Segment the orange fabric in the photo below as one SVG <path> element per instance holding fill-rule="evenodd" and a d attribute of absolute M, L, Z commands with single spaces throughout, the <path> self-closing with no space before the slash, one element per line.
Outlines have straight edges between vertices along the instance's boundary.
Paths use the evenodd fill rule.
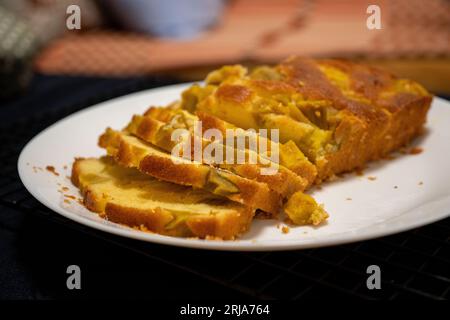
<path fill-rule="evenodd" d="M 222 19 L 217 26 L 190 41 L 179 41 L 153 38 L 148 36 L 114 31 L 100 31 L 75 34 L 68 33 L 65 37 L 55 41 L 38 56 L 35 65 L 37 70 L 44 73 L 120 76 L 146 74 L 151 72 L 189 66 L 214 65 L 249 60 L 262 63 L 278 61 L 292 54 L 312 56 L 370 56 L 393 57 L 400 55 L 450 55 L 450 11 L 448 2 L 444 0 L 416 0 L 376 1 L 381 7 L 382 30 L 367 30 L 366 25 L 367 14 L 365 9 L 373 1 L 365 0 L 313 0 L 236 0 L 230 3 Z"/>

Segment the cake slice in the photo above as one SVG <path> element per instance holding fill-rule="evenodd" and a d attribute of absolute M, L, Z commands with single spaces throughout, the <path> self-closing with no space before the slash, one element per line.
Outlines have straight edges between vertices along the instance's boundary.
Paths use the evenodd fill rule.
<path fill-rule="evenodd" d="M 255 209 L 260 209 L 275 216 L 279 213 L 282 204 L 280 195 L 272 191 L 267 184 L 244 178 L 229 171 L 177 157 L 176 159 L 170 154 L 163 151 L 152 145 L 124 132 L 115 131 L 108 128 L 104 134 L 99 138 L 99 145 L 107 150 L 107 153 L 115 159 L 118 163 L 127 167 L 133 167 L 138 169 L 142 172 L 161 180 L 202 189 L 248 206 Z"/>
<path fill-rule="evenodd" d="M 268 138 L 256 134 L 256 138 L 258 142 L 261 140 L 272 148 L 277 145 L 279 152 L 279 159 L 280 165 L 284 166 L 304 179 L 308 182 L 307 187 L 313 184 L 317 175 L 317 169 L 308 159 L 292 140 L 289 140 L 285 143 L 276 143 Z M 227 130 L 232 130 L 235 132 L 240 128 L 206 112 L 198 111 L 196 114 L 202 122 L 203 128 L 204 130 L 213 129 L 219 129 L 224 135 Z"/>
<path fill-rule="evenodd" d="M 83 196 L 85 205 L 88 209 L 113 222 L 165 235 L 189 237 L 232 239 L 248 229 L 254 213 L 253 209 L 205 191 L 161 181 L 144 174 L 133 168 L 126 168 L 118 165 L 109 157 L 103 157 L 99 159 L 75 159 L 72 170 L 72 181 L 80 190 Z"/>
<path fill-rule="evenodd" d="M 252 150 L 247 149 L 239 150 L 225 145 L 221 143 L 223 141 L 212 141 L 198 136 L 199 145 L 201 142 L 202 150 L 207 150 L 208 146 L 213 146 L 216 150 L 220 148 L 222 156 L 217 162 L 211 161 L 212 165 L 232 172 L 243 177 L 265 183 L 273 190 L 278 193 L 283 197 L 288 197 L 298 191 L 304 191 L 308 184 L 308 181 L 285 167 L 275 162 L 270 161 L 269 157 L 264 157 Z M 154 119 L 149 116 L 142 116 L 136 115 L 124 130 L 170 153 L 178 142 L 172 141 L 171 136 L 174 131 L 180 128 L 186 129 L 189 133 L 188 138 L 193 146 L 194 133 L 193 132 L 194 121 L 198 121 L 197 117 L 193 115 L 189 115 L 186 111 L 180 110 L 168 119 L 167 123 Z M 244 163 L 235 163 L 238 156 L 238 151 L 245 161 Z M 228 154 L 234 155 L 232 161 L 227 161 L 226 156 Z M 256 161 L 252 163 L 248 160 L 252 157 Z M 188 155 L 193 159 L 193 153 Z"/>
<path fill-rule="evenodd" d="M 176 116 L 182 115 L 188 125 L 192 123 L 196 120 L 201 120 L 203 130 L 214 129 L 218 129 L 224 136 L 227 130 L 232 130 L 235 132 L 240 128 L 222 119 L 207 112 L 197 111 L 196 116 L 190 113 L 186 109 L 181 109 L 182 103 L 172 103 L 169 107 L 161 108 L 151 107 L 145 112 L 144 116 L 153 118 L 162 122 L 167 123 Z M 307 188 L 314 182 L 317 175 L 317 169 L 296 145 L 292 140 L 285 143 L 277 143 L 279 154 L 279 164 L 284 167 L 293 172 L 307 181 Z M 270 150 L 275 143 L 269 139 L 256 134 L 257 141 L 263 140 Z M 197 86 L 193 86 L 183 94 L 184 99 L 190 100 L 191 91 L 197 92 L 201 88 Z M 183 106 L 186 107 L 185 100 Z"/>

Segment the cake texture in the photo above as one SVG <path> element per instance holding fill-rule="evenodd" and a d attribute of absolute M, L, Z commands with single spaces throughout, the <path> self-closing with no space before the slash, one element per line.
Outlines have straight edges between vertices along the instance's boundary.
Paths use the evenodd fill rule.
<path fill-rule="evenodd" d="M 274 67 L 259 67 L 250 72 L 242 66 L 226 66 L 209 74 L 204 86 L 194 85 L 183 93 L 181 102 L 175 106 L 193 113 L 206 113 L 243 129 L 254 128 L 279 129 L 281 143 L 294 142 L 317 170 L 316 183 L 337 174 L 361 168 L 369 161 L 378 159 L 405 145 L 422 132 L 432 97 L 422 86 L 411 80 L 397 78 L 389 73 L 376 68 L 339 60 L 315 60 L 293 57 Z"/>
<path fill-rule="evenodd" d="M 401 79 L 383 70 L 346 61 L 292 57 L 275 66 L 262 66 L 249 70 L 239 65 L 225 66 L 210 73 L 202 84 L 194 84 L 182 92 L 180 99 L 162 107 L 151 106 L 144 114 L 134 115 L 122 130 L 106 129 L 99 139 L 99 146 L 106 150 L 107 156 L 97 159 L 77 159 L 73 164 L 72 181 L 80 190 L 87 208 L 114 222 L 165 235 L 189 237 L 233 239 L 248 229 L 257 210 L 262 212 L 256 216 L 276 218 L 284 212 L 288 222 L 297 225 L 321 225 L 329 216 L 324 205 L 318 203 L 307 193 L 309 188 L 342 173 L 364 168 L 368 162 L 382 158 L 405 146 L 423 132 L 432 97 L 422 86 L 411 80 Z M 214 149 L 214 158 L 195 157 L 196 141 L 201 150 Z M 173 151 L 181 143 L 173 137 L 178 130 L 185 130 L 181 141 L 195 147 Z M 232 160 L 217 158 L 218 154 L 233 154 Z M 241 155 L 244 163 L 234 162 L 235 156 Z M 265 169 L 276 168 L 275 173 L 267 175 Z M 243 144 L 238 143 L 242 137 L 250 139 Z M 227 137 L 219 141 L 217 136 Z M 261 134 L 270 130 L 270 135 Z"/>
<path fill-rule="evenodd" d="M 74 163 L 72 170 L 72 181 L 80 190 L 84 198 L 84 203 L 89 210 L 96 212 L 108 220 L 144 230 L 166 235 L 189 237 L 232 239 L 249 228 L 254 212 L 251 208 L 201 190 L 174 184 L 157 180 L 132 168 L 126 168 L 115 163 L 111 157 L 104 157 L 99 159 L 77 159 Z"/>

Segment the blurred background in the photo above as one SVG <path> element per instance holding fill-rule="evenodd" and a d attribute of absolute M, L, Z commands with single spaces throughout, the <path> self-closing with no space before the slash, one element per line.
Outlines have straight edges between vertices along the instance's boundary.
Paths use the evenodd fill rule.
<path fill-rule="evenodd" d="M 450 0 L 380 0 L 374 1 L 356 0 L 101 0 L 0 0 L 0 95 L 10 97 L 18 93 L 24 94 L 34 75 L 72 76 L 118 78 L 140 77 L 157 74 L 171 77 L 180 81 L 199 80 L 209 71 L 222 64 L 239 62 L 250 66 L 261 63 L 271 64 L 293 54 L 318 57 L 337 57 L 364 61 L 371 64 L 384 66 L 399 75 L 417 80 L 433 92 L 444 95 L 450 95 Z M 382 29 L 369 30 L 365 24 L 369 15 L 366 11 L 370 3 L 380 6 Z M 74 4 L 80 8 L 80 29 L 69 30 L 66 24 L 74 17 L 68 7 Z"/>

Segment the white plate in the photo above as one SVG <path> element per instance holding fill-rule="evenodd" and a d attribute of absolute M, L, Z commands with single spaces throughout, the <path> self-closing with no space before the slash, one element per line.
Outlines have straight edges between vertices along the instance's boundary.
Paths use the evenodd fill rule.
<path fill-rule="evenodd" d="M 57 190 L 64 186 L 70 189 L 63 193 L 79 196 L 78 190 L 72 186 L 68 178 L 73 157 L 99 156 L 105 152 L 97 146 L 97 138 L 107 126 L 120 129 L 130 120 L 133 114 L 144 112 L 149 105 L 164 105 L 178 98 L 186 84 L 145 91 L 111 100 L 73 114 L 46 129 L 30 141 L 21 153 L 18 164 L 19 174 L 25 186 L 35 198 L 54 211 L 72 220 L 100 230 L 123 236 L 156 243 L 197 248 L 221 250 L 280 250 L 309 248 L 341 244 L 383 236 L 421 226 L 450 216 L 450 103 L 436 98 L 428 115 L 427 133 L 416 141 L 425 152 L 415 155 L 399 155 L 393 160 L 372 163 L 363 176 L 352 174 L 333 182 L 328 183 L 320 190 L 313 191 L 313 196 L 322 203 L 330 214 L 329 222 L 319 227 L 290 227 L 289 233 L 285 234 L 276 226 L 281 222 L 270 220 L 254 220 L 250 231 L 237 241 L 210 241 L 169 237 L 142 232 L 106 221 L 86 209 L 76 201 L 64 202 L 64 195 Z M 56 176 L 44 168 L 51 164 L 60 175 Z M 368 176 L 374 176 L 377 180 L 369 180 Z"/>

